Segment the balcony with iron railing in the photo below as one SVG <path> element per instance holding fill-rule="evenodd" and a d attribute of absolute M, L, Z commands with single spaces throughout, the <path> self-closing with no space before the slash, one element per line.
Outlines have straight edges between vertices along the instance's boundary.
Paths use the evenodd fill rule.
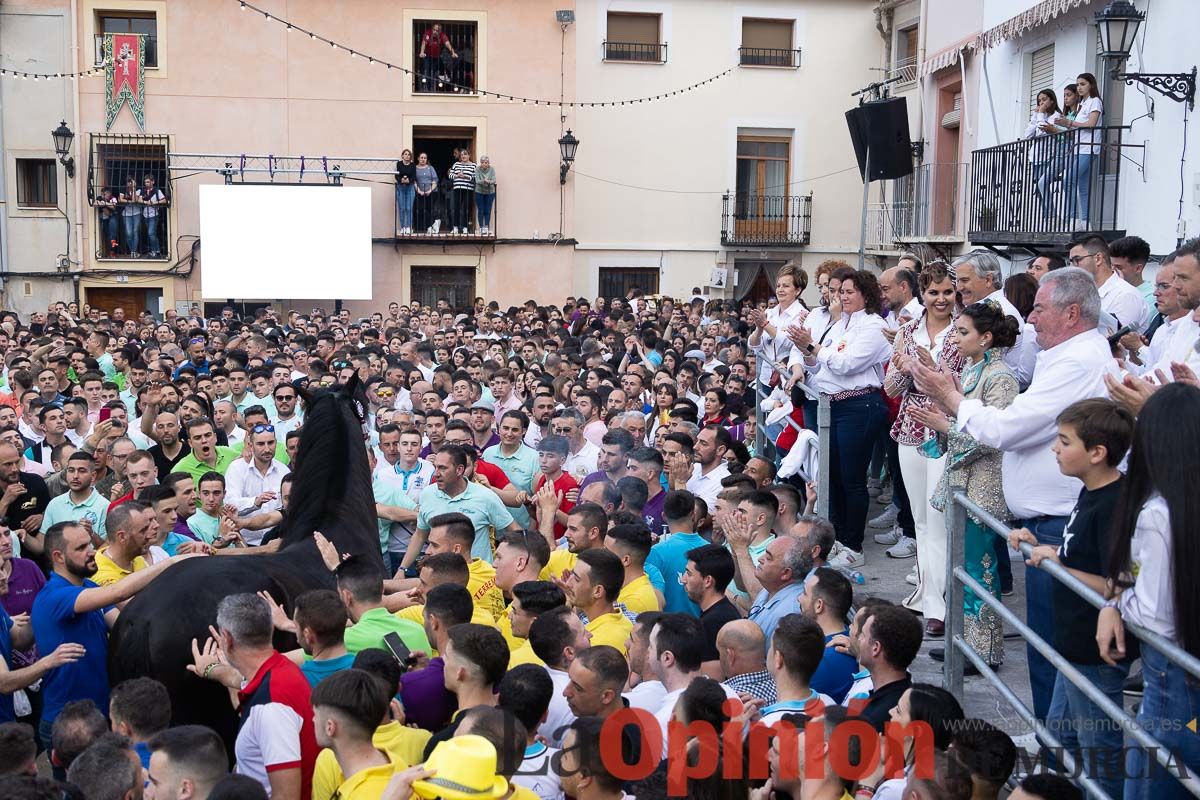
<path fill-rule="evenodd" d="M 796 247 L 809 245 L 811 236 L 812 195 L 772 195 L 741 193 L 725 193 L 722 204 L 721 238 L 722 245 L 772 246 L 777 247 Z"/>
<path fill-rule="evenodd" d="M 613 62 L 654 63 L 666 63 L 668 45 L 664 43 L 656 43 L 605 41 L 603 45 L 603 60 Z"/>
<path fill-rule="evenodd" d="M 427 242 L 440 244 L 494 242 L 497 238 L 497 224 L 499 212 L 499 191 L 486 196 L 463 190 L 446 189 L 439 182 L 439 188 L 424 196 L 414 194 L 411 213 L 406 214 L 398 192 L 397 197 L 396 238 L 413 242 Z"/>
<path fill-rule="evenodd" d="M 902 90 L 913 86 L 916 82 L 918 74 L 918 63 L 916 57 L 897 59 L 887 71 L 886 80 L 895 80 L 893 90 Z"/>
<path fill-rule="evenodd" d="M 884 183 L 885 201 L 868 206 L 868 249 L 887 250 L 914 243 L 959 244 L 966 240 L 966 194 L 964 190 L 969 165 L 962 163 L 926 163 L 916 167 L 911 175 Z"/>
<path fill-rule="evenodd" d="M 742 46 L 739 50 L 739 62 L 741 66 L 757 66 L 795 69 L 800 67 L 801 61 L 801 49 L 752 47 Z"/>
<path fill-rule="evenodd" d="M 1125 235 L 1118 218 L 1122 165 L 1126 150 L 1144 147 L 1123 142 L 1124 127 L 1102 127 L 1091 129 L 1076 129 L 1012 142 L 973 151 L 968 180 L 969 200 L 968 236 L 974 244 L 992 245 L 1061 247 L 1067 245 L 1076 233 L 1083 231 L 1097 232 L 1110 239 Z"/>

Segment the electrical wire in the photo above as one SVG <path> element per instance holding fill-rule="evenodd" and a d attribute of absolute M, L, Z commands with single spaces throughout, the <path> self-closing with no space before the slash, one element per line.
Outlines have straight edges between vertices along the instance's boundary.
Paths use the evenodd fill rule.
<path fill-rule="evenodd" d="M 709 77 L 682 88 L 647 96 L 617 100 L 587 101 L 569 101 L 535 98 L 488 90 L 449 81 L 440 81 L 439 85 L 447 86 L 458 92 L 488 96 L 514 103 L 519 101 L 523 104 L 563 108 L 604 108 L 639 104 L 657 101 L 696 90 L 730 74 L 735 68 L 731 66 Z M 278 23 L 284 26 L 286 31 L 294 31 L 331 47 L 349 53 L 353 58 L 364 57 L 368 64 L 379 64 L 389 69 L 395 69 L 409 76 L 416 76 L 413 70 L 341 44 L 322 35 L 302 27 L 243 0 L 237 0 L 242 11 L 249 10 L 261 15 L 265 21 Z"/>
<path fill-rule="evenodd" d="M 692 195 L 723 195 L 729 192 L 722 190 L 682 190 L 643 186 L 628 184 L 575 171 L 575 175 L 599 182 L 635 190 L 669 194 Z M 820 180 L 856 170 L 859 168 L 855 165 L 831 172 L 794 181 L 786 184 L 764 187 L 764 190 L 783 189 Z"/>

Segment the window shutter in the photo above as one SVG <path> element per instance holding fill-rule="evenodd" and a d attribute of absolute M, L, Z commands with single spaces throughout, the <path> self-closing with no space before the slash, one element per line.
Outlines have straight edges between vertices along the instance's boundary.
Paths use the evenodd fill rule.
<path fill-rule="evenodd" d="M 1033 52 L 1031 58 L 1030 85 L 1030 112 L 1036 111 L 1037 95 L 1042 89 L 1053 88 L 1058 97 L 1058 88 L 1054 84 L 1054 61 L 1055 47 L 1053 43 Z"/>

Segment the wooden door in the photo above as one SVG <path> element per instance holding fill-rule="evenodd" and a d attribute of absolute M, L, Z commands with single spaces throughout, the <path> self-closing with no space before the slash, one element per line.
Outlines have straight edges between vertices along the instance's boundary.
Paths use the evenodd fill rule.
<path fill-rule="evenodd" d="M 93 308 L 97 308 L 109 314 L 117 307 L 123 308 L 127 319 L 134 318 L 146 309 L 145 301 L 146 297 L 146 290 L 141 288 L 127 287 L 105 287 L 101 288 L 85 288 L 85 302 Z"/>
<path fill-rule="evenodd" d="M 735 235 L 740 239 L 775 241 L 786 238 L 788 215 L 790 139 L 777 137 L 739 136 L 737 146 L 735 224 Z"/>

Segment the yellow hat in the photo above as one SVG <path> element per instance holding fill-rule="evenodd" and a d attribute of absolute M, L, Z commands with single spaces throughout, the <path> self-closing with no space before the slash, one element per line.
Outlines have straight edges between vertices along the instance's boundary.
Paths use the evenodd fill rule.
<path fill-rule="evenodd" d="M 493 800 L 504 796 L 508 791 L 508 783 L 505 778 L 496 774 L 497 754 L 494 746 L 486 739 L 477 735 L 466 735 L 439 742 L 424 765 L 426 769 L 435 772 L 434 778 L 414 782 L 413 789 L 417 795 L 428 800 L 440 797 L 446 800 Z"/>

